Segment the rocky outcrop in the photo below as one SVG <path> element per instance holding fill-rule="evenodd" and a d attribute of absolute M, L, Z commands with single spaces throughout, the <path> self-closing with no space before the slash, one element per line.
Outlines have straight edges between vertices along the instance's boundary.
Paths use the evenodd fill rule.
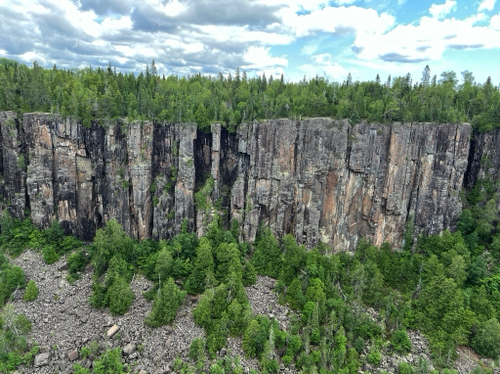
<path fill-rule="evenodd" d="M 408 222 L 414 222 L 414 235 L 423 232 L 433 234 L 454 226 L 461 209 L 459 195 L 465 180 L 478 178 L 470 168 L 475 156 L 470 154 L 471 127 L 466 124 L 398 124 L 386 125 L 361 123 L 351 126 L 348 122 L 322 118 L 302 120 L 272 120 L 241 125 L 236 134 L 230 134 L 219 125 L 213 125 L 211 134 L 197 130 L 195 123 L 170 124 L 147 121 L 95 121 L 89 129 L 74 120 L 43 113 L 27 113 L 19 120 L 14 112 L 0 112 L 0 159 L 2 206 L 19 219 L 27 212 L 38 227 L 47 228 L 53 219 L 59 219 L 67 231 L 89 240 L 110 218 L 116 218 L 131 236 L 139 238 L 168 238 L 185 228 L 202 234 L 217 210 L 226 223 L 236 219 L 241 225 L 243 239 L 253 241 L 261 221 L 279 235 L 293 233 L 298 241 L 312 247 L 322 241 L 334 250 L 353 249 L 360 237 L 368 237 L 377 245 L 387 240 L 399 248 Z M 209 177 L 214 187 L 200 198 L 208 204 L 197 207 L 195 196 Z M 487 145 L 498 153 L 497 142 L 492 138 Z"/>
<path fill-rule="evenodd" d="M 453 226 L 461 209 L 459 194 L 466 169 L 471 128 L 467 125 L 401 124 L 388 125 L 358 124 L 352 127 L 346 122 L 339 122 L 328 119 L 312 119 L 298 122 L 284 120 L 241 126 L 238 135 L 240 152 L 248 156 L 241 161 L 246 163 L 239 182 L 233 186 L 231 209 L 234 216 L 243 216 L 244 231 L 250 241 L 254 238 L 259 221 L 263 220 L 279 235 L 292 232 L 299 241 L 311 248 L 321 240 L 334 249 L 352 249 L 360 237 L 369 237 L 377 246 L 388 240 L 399 248 L 407 221 L 413 217 L 415 235 L 423 231 L 432 235 Z"/>

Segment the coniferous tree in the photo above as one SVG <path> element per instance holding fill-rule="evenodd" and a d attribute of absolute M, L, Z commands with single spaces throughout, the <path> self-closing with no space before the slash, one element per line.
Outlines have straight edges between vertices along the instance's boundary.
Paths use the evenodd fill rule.
<path fill-rule="evenodd" d="M 165 284 L 164 284 L 158 297 L 153 304 L 153 309 L 147 317 L 145 321 L 147 324 L 153 327 L 157 327 L 169 324 L 174 321 L 177 311 L 182 303 L 185 295 L 177 286 L 172 278 L 169 278 Z"/>
<path fill-rule="evenodd" d="M 203 292 L 206 288 L 215 286 L 214 263 L 211 245 L 208 239 L 204 236 L 201 240 L 196 252 L 197 254 L 193 270 L 186 283 L 186 290 L 192 294 L 197 294 Z"/>

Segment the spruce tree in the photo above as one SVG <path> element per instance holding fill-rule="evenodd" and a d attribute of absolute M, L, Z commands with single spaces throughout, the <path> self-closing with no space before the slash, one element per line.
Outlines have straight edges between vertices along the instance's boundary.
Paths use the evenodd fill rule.
<path fill-rule="evenodd" d="M 165 285 L 162 288 L 160 294 L 154 303 L 153 308 L 149 315 L 146 318 L 145 323 L 152 327 L 157 327 L 169 324 L 173 322 L 177 312 L 186 294 L 182 292 L 174 282 L 173 278 L 169 278 Z"/>

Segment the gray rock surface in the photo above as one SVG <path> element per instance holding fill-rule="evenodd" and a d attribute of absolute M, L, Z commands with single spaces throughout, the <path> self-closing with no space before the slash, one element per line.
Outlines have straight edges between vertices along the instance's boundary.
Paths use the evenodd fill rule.
<path fill-rule="evenodd" d="M 299 242 L 312 247 L 322 240 L 334 250 L 353 250 L 360 237 L 368 237 L 377 245 L 389 240 L 396 248 L 401 247 L 404 229 L 410 218 L 414 218 L 414 234 L 433 234 L 454 226 L 461 208 L 460 193 L 465 177 L 470 184 L 488 167 L 488 171 L 498 176 L 500 168 L 500 137 L 495 133 L 478 136 L 476 151 L 468 164 L 471 127 L 465 124 L 381 124 L 361 123 L 351 126 L 348 122 L 322 118 L 302 120 L 272 120 L 241 125 L 236 134 L 230 134 L 219 125 L 212 125 L 212 133 L 202 133 L 193 123 L 170 124 L 145 121 L 105 121 L 86 128 L 74 120 L 43 113 L 26 113 L 20 122 L 14 112 L 0 112 L 0 167 L 2 174 L 0 208 L 8 208 L 13 216 L 21 218 L 27 208 L 35 225 L 44 229 L 57 217 L 68 231 L 88 240 L 110 218 L 117 218 L 129 235 L 139 238 L 168 238 L 180 231 L 184 219 L 188 229 L 203 234 L 214 210 L 197 209 L 194 203 L 195 194 L 209 175 L 214 179 L 214 186 L 207 199 L 220 206 L 227 220 L 235 219 L 243 225 L 243 239 L 253 241 L 259 222 L 263 221 L 278 235 L 293 233 Z M 490 164 L 481 166 L 480 162 L 488 154 Z"/>
<path fill-rule="evenodd" d="M 47 353 L 41 353 L 36 355 L 34 361 L 34 368 L 39 368 L 43 366 L 47 366 L 49 363 L 50 357 L 50 353 L 46 352 Z"/>

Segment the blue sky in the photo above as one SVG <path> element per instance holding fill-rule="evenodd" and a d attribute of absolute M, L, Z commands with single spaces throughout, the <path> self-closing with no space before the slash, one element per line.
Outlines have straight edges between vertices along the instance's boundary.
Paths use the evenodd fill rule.
<path fill-rule="evenodd" d="M 182 75 L 199 73 L 206 74 L 229 73 L 240 67 L 250 76 L 263 73 L 278 76 L 284 73 L 286 79 L 294 81 L 319 75 L 334 81 L 343 81 L 350 72 L 355 80 L 373 80 L 378 73 L 384 82 L 389 75 L 397 76 L 409 73 L 418 81 L 424 68 L 428 63 L 432 74 L 440 75 L 443 71 L 454 70 L 459 78 L 464 70 L 472 71 L 478 83 L 483 83 L 489 75 L 495 84 L 500 84 L 500 3 L 495 0 L 416 0 L 155 0 L 5 0 L 0 3 L 0 56 L 31 64 L 33 60 L 46 67 L 56 66 L 68 68 L 92 66 L 107 66 L 110 61 L 118 70 L 139 72 L 154 58 L 160 73 Z"/>

